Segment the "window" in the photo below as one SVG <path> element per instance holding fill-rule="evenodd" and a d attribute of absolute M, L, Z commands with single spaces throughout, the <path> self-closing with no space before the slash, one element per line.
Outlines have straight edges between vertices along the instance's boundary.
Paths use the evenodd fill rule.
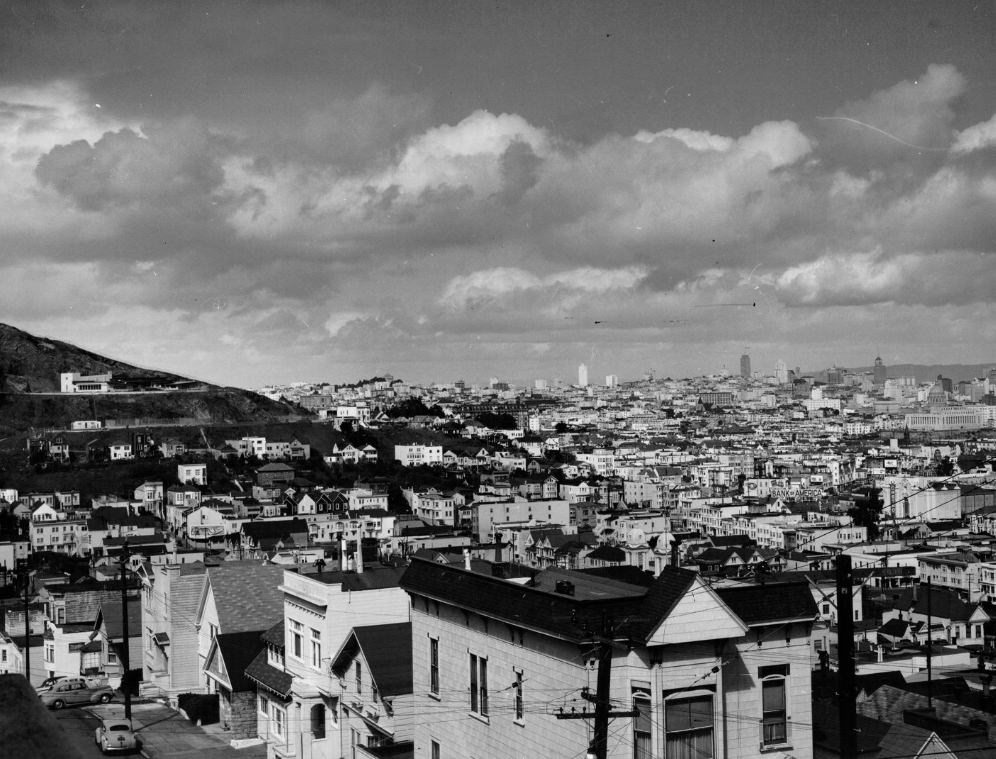
<path fill-rule="evenodd" d="M 48 663 L 54 663 L 54 645 L 45 645 L 45 655 L 44 660 Z"/>
<path fill-rule="evenodd" d="M 273 734 L 279 737 L 284 737 L 285 715 L 284 710 L 275 704 L 271 704 L 271 727 Z"/>
<path fill-rule="evenodd" d="M 429 690 L 431 694 L 439 696 L 439 641 L 435 638 L 429 638 Z"/>
<path fill-rule="evenodd" d="M 310 711 L 311 731 L 314 739 L 321 739 L 325 738 L 326 730 L 326 710 L 324 704 L 317 704 L 312 706 Z"/>
<path fill-rule="evenodd" d="M 294 620 L 289 620 L 289 625 L 291 629 L 292 647 L 293 654 L 296 658 L 301 659 L 303 655 L 302 650 L 302 636 L 303 626 L 301 623 Z"/>
<path fill-rule="evenodd" d="M 441 759 L 441 752 L 440 745 L 436 740 L 432 740 L 430 744 L 430 759 Z"/>
<path fill-rule="evenodd" d="M 632 693 L 633 709 L 636 713 L 633 722 L 633 733 L 634 759 L 652 759 L 652 715 L 649 689 L 643 688 L 634 688 Z"/>
<path fill-rule="evenodd" d="M 760 668 L 758 673 L 762 688 L 762 745 L 781 744 L 787 742 L 787 716 L 786 693 L 787 677 L 789 673 L 789 665 L 775 665 Z"/>
<path fill-rule="evenodd" d="M 713 739 L 714 718 L 713 713 L 713 694 L 707 694 L 675 697 L 665 701 L 666 756 L 670 759 L 710 759 L 714 756 Z"/>
<path fill-rule="evenodd" d="M 487 666 L 487 659 L 470 653 L 470 679 L 471 711 L 485 717 L 488 716 Z"/>
<path fill-rule="evenodd" d="M 514 719 L 520 722 L 524 720 L 524 707 L 523 684 L 523 674 L 521 670 L 514 670 L 515 677 L 513 698 L 514 696 Z"/>
<path fill-rule="evenodd" d="M 357 694 L 362 694 L 362 668 L 361 664 L 358 660 L 355 664 L 355 682 Z"/>
<path fill-rule="evenodd" d="M 311 665 L 317 669 L 321 669 L 321 634 L 318 630 L 311 629 Z"/>
<path fill-rule="evenodd" d="M 260 695 L 258 697 L 258 713 L 264 717 L 268 716 L 268 700 L 264 696 Z"/>

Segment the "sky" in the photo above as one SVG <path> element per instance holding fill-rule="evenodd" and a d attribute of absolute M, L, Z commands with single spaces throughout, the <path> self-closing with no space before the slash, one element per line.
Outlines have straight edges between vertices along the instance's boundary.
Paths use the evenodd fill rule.
<path fill-rule="evenodd" d="M 386 373 L 414 382 L 575 380 L 582 361 L 592 377 L 694 376 L 739 368 L 739 355 L 749 352 L 754 370 L 771 373 L 777 360 L 809 370 L 888 363 L 996 363 L 996 3 L 952 0 L 654 2 L 344 1 L 55 2 L 10 0 L 0 5 L 0 321 L 132 363 L 245 388 L 296 381 L 347 382 Z"/>

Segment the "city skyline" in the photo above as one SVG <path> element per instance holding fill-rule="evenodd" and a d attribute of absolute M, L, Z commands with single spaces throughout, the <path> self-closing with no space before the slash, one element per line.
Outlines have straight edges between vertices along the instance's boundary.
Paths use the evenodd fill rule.
<path fill-rule="evenodd" d="M 943 2 L 706 4 L 689 2 L 567 3 L 216 3 L 187 6 L 117 1 L 76 8 L 53 2 L 14 2 L 0 12 L 0 191 L 6 213 L 0 269 L 0 321 L 133 363 L 245 388 L 303 379 L 345 382 L 388 372 L 414 382 L 571 377 L 582 362 L 592 377 L 697 376 L 735 369 L 747 344 L 755 372 L 773 373 L 776 360 L 811 371 L 837 365 L 986 362 L 996 341 L 994 248 L 996 236 L 996 88 L 992 83 L 994 6 Z"/>

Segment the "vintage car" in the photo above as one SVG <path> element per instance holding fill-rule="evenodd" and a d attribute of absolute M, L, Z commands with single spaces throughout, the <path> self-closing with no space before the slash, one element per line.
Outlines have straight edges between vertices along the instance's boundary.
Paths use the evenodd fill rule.
<path fill-rule="evenodd" d="M 60 709 L 65 706 L 72 705 L 98 703 L 107 703 L 112 700 L 115 694 L 113 689 L 105 682 L 79 677 L 68 677 L 57 681 L 48 689 L 39 693 L 39 697 L 43 704 L 53 709 Z"/>
<path fill-rule="evenodd" d="M 94 737 L 96 743 L 101 749 L 103 753 L 122 752 L 132 751 L 138 748 L 138 743 L 130 720 L 118 717 L 109 717 L 102 720 L 100 726 L 96 728 Z"/>

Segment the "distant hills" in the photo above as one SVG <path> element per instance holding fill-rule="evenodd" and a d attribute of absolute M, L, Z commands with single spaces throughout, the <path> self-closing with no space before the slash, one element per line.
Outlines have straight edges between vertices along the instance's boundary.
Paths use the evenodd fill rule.
<path fill-rule="evenodd" d="M 250 391 L 237 388 L 224 388 L 204 383 L 194 383 L 196 390 L 167 392 L 45 395 L 59 392 L 59 373 L 99 374 L 109 372 L 115 375 L 159 380 L 165 384 L 188 381 L 179 375 L 143 368 L 105 357 L 66 342 L 37 336 L 5 324 L 0 324 L 0 436 L 17 434 L 32 428 L 68 428 L 73 420 L 94 419 L 192 419 L 205 424 L 280 421 L 309 415 L 290 404 L 273 401 Z"/>

